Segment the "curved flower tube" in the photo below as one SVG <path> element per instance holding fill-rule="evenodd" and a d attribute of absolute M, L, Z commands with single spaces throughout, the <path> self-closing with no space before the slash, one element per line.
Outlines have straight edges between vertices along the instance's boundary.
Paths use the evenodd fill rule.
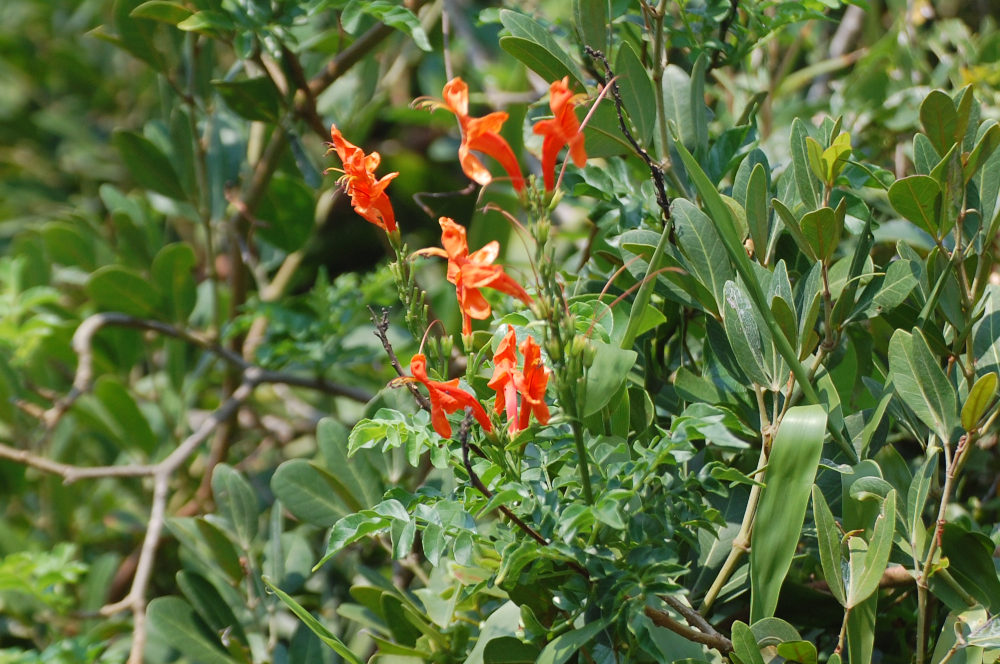
<path fill-rule="evenodd" d="M 346 140 L 336 126 L 332 124 L 331 131 L 332 149 L 337 152 L 343 164 L 343 174 L 337 181 L 351 198 L 351 203 L 356 212 L 365 219 L 389 233 L 396 231 L 397 227 L 392 207 L 385 190 L 392 179 L 398 176 L 398 172 L 390 173 L 377 180 L 373 173 L 380 163 L 381 158 L 379 153 L 375 152 L 365 155 L 364 151 Z"/>

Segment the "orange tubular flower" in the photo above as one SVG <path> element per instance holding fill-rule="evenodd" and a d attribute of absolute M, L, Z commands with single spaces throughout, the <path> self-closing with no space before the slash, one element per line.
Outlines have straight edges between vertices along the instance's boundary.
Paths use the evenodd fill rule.
<path fill-rule="evenodd" d="M 331 128 L 332 149 L 336 151 L 343 164 L 343 174 L 338 181 L 350 197 L 352 205 L 357 213 L 368 221 L 388 232 L 395 232 L 397 228 L 393 210 L 385 190 L 391 180 L 400 174 L 398 172 L 390 173 L 377 180 L 373 174 L 380 162 L 380 154 L 376 151 L 366 156 L 363 150 L 344 139 L 341 133 L 334 124 Z"/>
<path fill-rule="evenodd" d="M 558 153 L 567 144 L 569 148 L 569 156 L 577 167 L 581 167 L 585 164 L 587 157 L 584 146 L 584 136 L 580 130 L 580 124 L 575 114 L 573 100 L 574 96 L 568 86 L 568 76 L 554 82 L 550 85 L 550 107 L 554 115 L 552 119 L 541 120 L 534 125 L 533 132 L 544 136 L 542 151 L 542 168 L 546 190 L 551 191 L 555 186 L 555 165 Z"/>
<path fill-rule="evenodd" d="M 513 328 L 508 327 L 508 332 L 499 345 L 494 356 L 494 373 L 487 386 L 496 391 L 495 409 L 497 413 L 506 412 L 511 434 L 518 432 L 516 413 L 517 403 L 515 381 L 518 372 L 516 368 L 517 364 L 516 336 Z"/>
<path fill-rule="evenodd" d="M 430 248 L 419 250 L 415 254 L 440 256 L 448 259 L 447 279 L 456 286 L 456 293 L 463 316 L 463 334 L 471 334 L 471 319 L 484 320 L 491 315 L 491 307 L 478 289 L 490 288 L 518 298 L 527 305 L 533 301 L 524 289 L 498 265 L 492 265 L 499 253 L 499 243 L 494 240 L 470 255 L 467 243 L 466 229 L 449 218 L 442 216 L 439 220 L 442 230 L 442 244 L 445 249 Z"/>
<path fill-rule="evenodd" d="M 518 421 L 518 428 L 523 429 L 527 428 L 530 416 L 534 414 L 536 420 L 543 425 L 548 423 L 550 416 L 549 409 L 544 399 L 550 373 L 549 369 L 542 364 L 539 345 L 530 336 L 520 345 L 520 350 L 524 358 L 524 372 L 514 376 L 515 385 L 522 398 Z"/>
<path fill-rule="evenodd" d="M 456 115 L 460 125 L 462 137 L 459 153 L 460 164 L 465 174 L 480 185 L 485 185 L 491 182 L 492 176 L 479 159 L 470 151 L 478 151 L 496 159 L 508 174 L 516 191 L 523 191 L 525 184 L 516 157 L 506 140 L 500 136 L 499 131 L 508 117 L 507 112 L 494 112 L 480 118 L 471 118 L 468 113 L 468 85 L 457 76 L 446 84 L 443 92 L 445 107 Z"/>
<path fill-rule="evenodd" d="M 459 382 L 457 378 L 446 382 L 430 380 L 427 375 L 426 366 L 426 358 L 424 354 L 418 353 L 411 358 L 410 369 L 413 378 L 427 387 L 431 405 L 431 413 L 432 425 L 437 433 L 444 438 L 450 438 L 453 431 L 446 415 L 466 407 L 470 407 L 476 419 L 486 431 L 492 431 L 492 426 L 484 408 L 472 395 L 458 387 Z"/>

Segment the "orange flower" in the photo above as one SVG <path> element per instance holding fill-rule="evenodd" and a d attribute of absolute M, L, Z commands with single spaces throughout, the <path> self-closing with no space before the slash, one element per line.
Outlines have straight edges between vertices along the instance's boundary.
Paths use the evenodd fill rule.
<path fill-rule="evenodd" d="M 445 107 L 456 115 L 460 124 L 462 139 L 459 149 L 459 160 L 464 173 L 481 186 L 491 183 L 492 176 L 479 159 L 471 151 L 478 151 L 496 159 L 508 174 L 516 191 L 521 192 L 525 185 L 516 157 L 506 140 L 498 133 L 508 117 L 507 112 L 494 112 L 480 118 L 471 118 L 468 113 L 468 87 L 461 78 L 456 77 L 446 84 L 443 92 Z"/>
<path fill-rule="evenodd" d="M 544 398 L 550 373 L 549 369 L 542 364 L 539 345 L 530 336 L 519 346 L 524 359 L 524 371 L 514 375 L 515 386 L 522 398 L 518 422 L 518 430 L 527 428 L 530 416 L 534 414 L 536 420 L 543 425 L 548 423 L 550 416 L 549 410 Z"/>
<path fill-rule="evenodd" d="M 486 431 L 491 431 L 492 427 L 485 410 L 472 395 L 458 387 L 459 382 L 457 378 L 446 382 L 430 380 L 427 375 L 426 364 L 426 356 L 422 353 L 418 353 L 411 358 L 410 369 L 413 378 L 427 387 L 431 405 L 431 413 L 432 425 L 437 433 L 444 438 L 451 438 L 452 429 L 446 415 L 466 407 L 470 407 L 476 419 Z"/>
<path fill-rule="evenodd" d="M 569 156 L 577 167 L 581 167 L 585 164 L 587 157 L 584 146 L 584 136 L 580 130 L 580 125 L 573 107 L 574 96 L 568 87 L 568 76 L 554 82 L 550 85 L 550 107 L 553 113 L 553 118 L 539 121 L 534 125 L 533 132 L 544 136 L 542 151 L 542 168 L 546 190 L 551 191 L 555 186 L 555 165 L 558 153 L 567 144 L 569 148 Z"/>
<path fill-rule="evenodd" d="M 445 249 L 429 248 L 419 250 L 414 254 L 440 256 L 448 259 L 447 279 L 456 286 L 456 293 L 463 316 L 463 334 L 471 334 L 471 319 L 484 320 L 491 315 L 491 307 L 478 289 L 490 288 L 518 298 L 527 305 L 533 301 L 528 294 L 513 278 L 506 274 L 502 266 L 492 264 L 499 255 L 499 243 L 494 240 L 470 255 L 467 244 L 466 229 L 447 217 L 440 217 L 439 222 L 442 229 L 442 244 Z"/>
<path fill-rule="evenodd" d="M 516 337 L 513 328 L 508 327 L 508 332 L 499 345 L 494 355 L 494 373 L 487 386 L 496 391 L 495 409 L 498 414 L 506 411 L 507 419 L 510 424 L 510 430 L 512 434 L 517 432 L 516 406 L 517 408 L 516 391 L 514 381 L 517 374 L 517 362 Z"/>
<path fill-rule="evenodd" d="M 400 174 L 398 172 L 390 173 L 377 180 L 373 174 L 380 162 L 380 154 L 376 151 L 366 156 L 363 150 L 344 139 L 341 133 L 334 124 L 331 128 L 332 149 L 336 151 L 343 164 L 343 174 L 338 181 L 350 197 L 352 205 L 357 213 L 368 221 L 388 232 L 394 232 L 397 228 L 393 210 L 385 190 L 391 180 Z"/>

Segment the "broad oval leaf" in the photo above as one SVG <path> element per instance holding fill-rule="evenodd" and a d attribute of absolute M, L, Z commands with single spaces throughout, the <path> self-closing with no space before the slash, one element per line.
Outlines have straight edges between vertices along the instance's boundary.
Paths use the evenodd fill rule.
<path fill-rule="evenodd" d="M 893 208 L 902 216 L 933 236 L 938 236 L 940 223 L 941 188 L 937 181 L 929 175 L 912 175 L 896 181 L 889 188 L 888 197 Z"/>
<path fill-rule="evenodd" d="M 949 441 L 958 424 L 957 397 L 955 390 L 931 352 L 920 330 L 915 327 L 912 334 L 897 329 L 889 341 L 889 372 L 898 395 L 909 408 L 943 441 Z"/>
<path fill-rule="evenodd" d="M 961 421 L 963 429 L 970 431 L 975 427 L 995 398 L 998 380 L 996 373 L 991 372 L 982 376 L 976 381 L 971 389 L 961 412 Z"/>

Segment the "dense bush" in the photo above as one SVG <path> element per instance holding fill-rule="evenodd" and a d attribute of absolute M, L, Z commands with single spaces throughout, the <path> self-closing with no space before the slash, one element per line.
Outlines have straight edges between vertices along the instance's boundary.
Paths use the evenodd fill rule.
<path fill-rule="evenodd" d="M 996 449 L 1000 360 L 998 37 L 987 3 L 761 1 L 511 3 L 503 9 L 449 1 L 71 0 L 10 3 L 0 10 L 0 116 L 0 475 L 0 662 L 571 662 L 995 662 L 1000 654 Z"/>

